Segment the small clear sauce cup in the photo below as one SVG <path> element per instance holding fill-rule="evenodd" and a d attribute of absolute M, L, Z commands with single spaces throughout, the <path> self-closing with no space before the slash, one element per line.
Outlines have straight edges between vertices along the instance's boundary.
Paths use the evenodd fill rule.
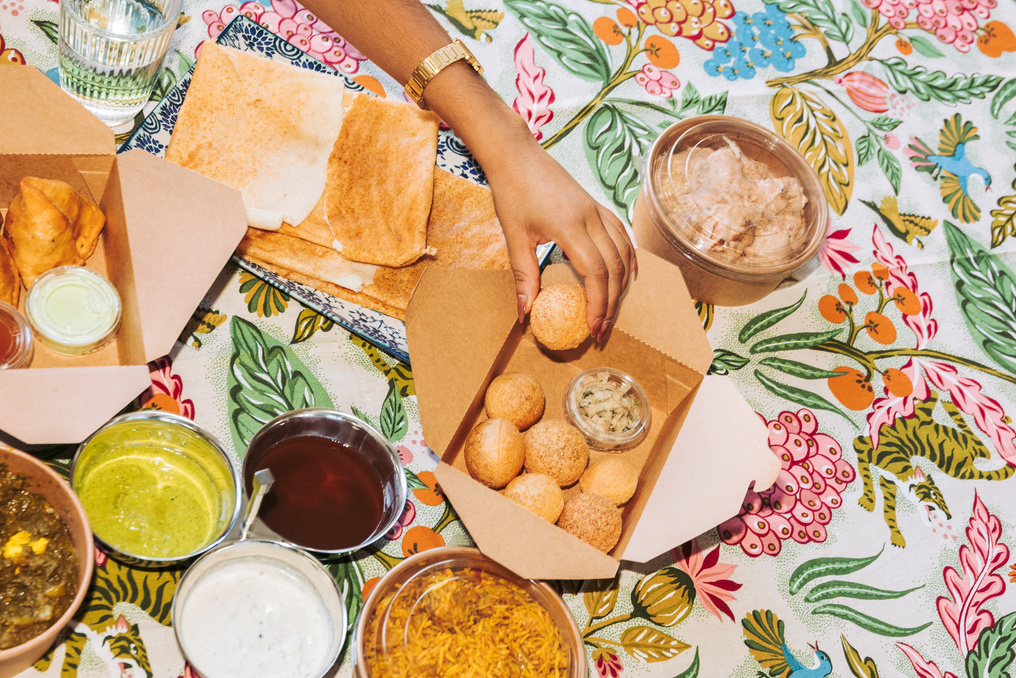
<path fill-rule="evenodd" d="M 608 367 L 599 367 L 585 370 L 576 374 L 565 389 L 564 400 L 565 417 L 585 436 L 587 443 L 591 449 L 610 452 L 619 452 L 635 447 L 645 439 L 650 429 L 652 410 L 648 397 L 644 390 L 631 376 L 619 370 Z M 586 380 L 595 378 L 599 375 L 606 375 L 606 380 L 614 390 L 626 393 L 637 401 L 634 407 L 634 422 L 628 430 L 617 432 L 606 431 L 592 423 L 584 412 L 583 399 L 588 388 L 583 385 Z"/>
<path fill-rule="evenodd" d="M 30 325 L 25 317 L 12 306 L 0 301 L 0 333 L 4 333 L 0 340 L 0 369 L 14 369 L 25 368 L 29 366 L 34 355 L 34 340 Z"/>
<path fill-rule="evenodd" d="M 28 290 L 25 304 L 26 316 L 40 342 L 55 353 L 72 356 L 87 354 L 99 350 L 113 341 L 119 329 L 122 315 L 122 305 L 118 291 L 108 280 L 98 273 L 81 266 L 61 266 L 48 271 L 35 280 Z"/>

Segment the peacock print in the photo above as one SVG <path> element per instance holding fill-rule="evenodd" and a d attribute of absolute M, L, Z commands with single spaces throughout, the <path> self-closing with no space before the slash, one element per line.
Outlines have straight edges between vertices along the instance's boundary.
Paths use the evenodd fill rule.
<path fill-rule="evenodd" d="M 918 236 L 928 236 L 937 226 L 939 222 L 931 217 L 914 214 L 900 212 L 896 196 L 888 195 L 881 200 L 878 204 L 862 199 L 861 202 L 877 214 L 889 230 L 893 234 L 907 243 L 921 249 L 925 248 Z"/>
<path fill-rule="evenodd" d="M 434 4 L 428 4 L 427 6 L 446 17 L 458 31 L 479 41 L 491 42 L 493 37 L 488 33 L 496 28 L 504 17 L 504 12 L 492 10 L 466 10 L 463 0 L 446 0 L 444 7 Z"/>
<path fill-rule="evenodd" d="M 974 165 L 967 155 L 967 144 L 980 138 L 974 125 L 963 121 L 959 112 L 951 118 L 945 120 L 939 135 L 938 153 L 933 152 L 923 140 L 913 137 L 906 153 L 912 165 L 917 171 L 929 173 L 940 185 L 940 194 L 955 218 L 965 223 L 972 223 L 979 220 L 981 211 L 971 196 L 971 177 L 978 177 L 986 189 L 990 188 L 991 178 L 987 171 Z"/>
<path fill-rule="evenodd" d="M 815 666 L 807 667 L 792 653 L 785 639 L 784 623 L 771 610 L 755 610 L 742 619 L 744 642 L 752 655 L 764 670 L 759 672 L 759 678 L 825 678 L 832 673 L 832 665 L 829 655 L 818 648 L 817 643 L 809 646 L 817 662 Z"/>

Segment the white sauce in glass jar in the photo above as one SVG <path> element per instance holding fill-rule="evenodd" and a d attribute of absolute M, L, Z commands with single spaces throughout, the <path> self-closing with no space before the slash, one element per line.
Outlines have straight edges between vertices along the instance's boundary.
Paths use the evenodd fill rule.
<path fill-rule="evenodd" d="M 255 556 L 225 562 L 204 574 L 188 594 L 178 622 L 181 641 L 186 657 L 205 678 L 317 678 L 329 667 L 335 631 L 327 610 L 313 586 L 306 578 L 278 561 Z"/>

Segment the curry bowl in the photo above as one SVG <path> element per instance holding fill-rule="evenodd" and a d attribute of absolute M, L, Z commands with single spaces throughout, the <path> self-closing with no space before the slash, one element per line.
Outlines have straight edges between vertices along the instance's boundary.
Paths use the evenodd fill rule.
<path fill-rule="evenodd" d="M 95 537 L 118 559 L 128 564 L 155 567 L 178 565 L 206 551 L 223 541 L 237 520 L 240 508 L 240 488 L 239 473 L 228 452 L 209 432 L 185 417 L 155 410 L 144 410 L 117 416 L 80 444 L 71 466 L 71 485 L 88 514 Z"/>
<path fill-rule="evenodd" d="M 356 651 L 356 677 L 361 678 L 399 678 L 449 675 L 457 662 L 466 657 L 478 675 L 498 675 L 498 669 L 510 665 L 526 666 L 533 675 L 585 678 L 588 670 L 583 640 L 575 620 L 562 598 L 543 582 L 523 579 L 474 548 L 443 547 L 416 553 L 393 568 L 374 587 L 366 599 L 352 637 Z"/>
<path fill-rule="evenodd" d="M 25 453 L 0 445 L 0 463 L 12 474 L 24 477 L 21 488 L 26 492 L 39 495 L 50 505 L 67 531 L 72 548 L 77 557 L 76 573 L 67 573 L 76 584 L 76 592 L 65 591 L 65 595 L 71 596 L 68 607 L 39 634 L 8 649 L 0 650 L 0 678 L 14 676 L 28 668 L 47 652 L 84 601 L 91 582 L 94 564 L 94 544 L 87 516 L 81 503 L 66 482 L 54 471 L 43 462 Z M 44 530 L 37 521 L 37 516 L 33 516 L 25 526 L 8 526 L 8 520 L 0 530 L 4 537 L 5 550 L 15 558 L 12 547 L 19 541 L 25 542 L 21 548 L 30 548 L 35 556 L 41 542 L 35 530 Z M 43 545 L 43 553 L 57 554 L 62 540 L 52 539 Z M 24 572 L 29 572 L 34 568 L 30 560 L 19 568 Z M 0 611 L 0 620 L 14 610 L 5 606 Z M 0 498 L 5 505 L 11 497 L 5 488 Z M 11 584 L 8 580 L 0 583 L 0 591 Z M 17 535 L 22 532 L 28 533 L 27 539 L 19 539 Z M 49 581 L 47 593 L 52 594 L 54 585 Z M 3 635 L 9 632 L 10 627 L 5 622 Z M 0 505 L 0 511 L 6 512 L 8 507 Z M 54 612 L 63 607 L 57 602 Z M 54 596 L 49 600 L 58 600 L 63 596 Z M 2 568 L 8 572 L 15 568 Z M 25 551 L 26 558 L 33 558 Z M 6 573 L 0 577 L 7 580 Z"/>
<path fill-rule="evenodd" d="M 251 440 L 243 464 L 244 494 L 250 498 L 254 474 L 263 469 L 271 470 L 274 482 L 262 503 L 252 533 L 260 537 L 279 540 L 324 555 L 346 554 L 363 548 L 380 539 L 392 528 L 403 512 L 407 496 L 407 483 L 404 469 L 396 451 L 380 432 L 356 417 L 335 410 L 308 408 L 284 414 L 267 423 Z"/>

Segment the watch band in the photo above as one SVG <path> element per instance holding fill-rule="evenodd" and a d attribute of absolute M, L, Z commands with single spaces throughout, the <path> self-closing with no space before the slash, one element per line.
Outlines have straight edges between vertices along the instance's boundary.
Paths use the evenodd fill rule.
<path fill-rule="evenodd" d="M 405 86 L 405 92 L 421 109 L 429 110 L 423 98 L 424 90 L 431 80 L 444 68 L 457 61 L 464 60 L 479 74 L 483 75 L 483 68 L 469 50 L 458 38 L 451 43 L 438 49 L 420 63 L 415 70 Z"/>

